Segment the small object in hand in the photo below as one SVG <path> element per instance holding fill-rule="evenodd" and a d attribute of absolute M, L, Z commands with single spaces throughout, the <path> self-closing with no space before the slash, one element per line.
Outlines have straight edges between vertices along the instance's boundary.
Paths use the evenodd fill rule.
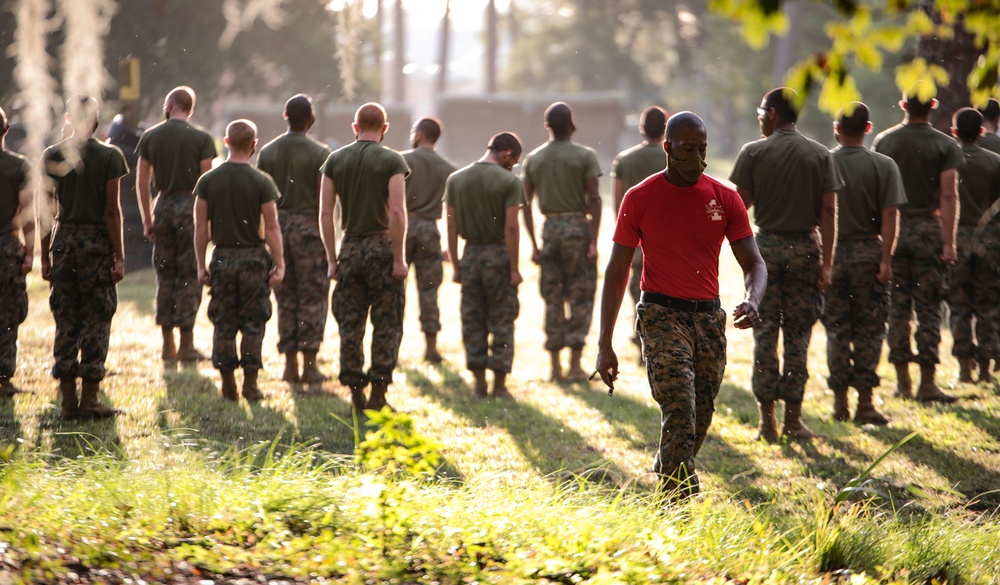
<path fill-rule="evenodd" d="M 595 370 L 588 379 L 588 380 L 592 381 L 599 375 L 599 371 Z M 608 392 L 608 396 L 613 396 L 614 389 L 612 384 L 611 386 L 610 384 Z"/>

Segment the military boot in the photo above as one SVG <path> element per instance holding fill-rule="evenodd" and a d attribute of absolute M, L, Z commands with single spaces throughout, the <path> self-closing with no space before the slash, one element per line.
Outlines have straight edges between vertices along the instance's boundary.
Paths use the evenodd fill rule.
<path fill-rule="evenodd" d="M 770 443 L 775 443 L 778 439 L 778 432 L 775 411 L 775 405 L 773 401 L 758 403 L 759 419 L 759 429 L 757 440 L 764 440 Z"/>
<path fill-rule="evenodd" d="M 162 337 L 163 341 L 162 350 L 162 360 L 174 360 L 177 356 L 177 351 L 172 327 L 162 326 Z"/>
<path fill-rule="evenodd" d="M 396 410 L 392 406 L 387 403 L 386 396 L 388 386 L 387 382 L 381 381 L 383 382 L 372 382 L 371 387 L 371 391 L 367 406 L 368 409 L 379 411 L 383 409 L 383 407 L 387 407 L 392 411 Z"/>
<path fill-rule="evenodd" d="M 433 364 L 441 363 L 443 359 L 437 348 L 437 333 L 425 333 L 426 349 L 424 359 L 426 361 Z"/>
<path fill-rule="evenodd" d="M 258 386 L 258 370 L 244 369 L 244 377 L 242 391 L 242 396 L 249 402 L 257 402 L 265 397 Z"/>
<path fill-rule="evenodd" d="M 69 377 L 65 377 L 59 379 L 59 389 L 62 400 L 60 417 L 64 420 L 72 420 L 79 417 L 79 404 L 76 387 L 76 382 L 75 378 Z"/>
<path fill-rule="evenodd" d="M 83 380 L 82 385 L 79 407 L 80 418 L 108 418 L 113 417 L 121 413 L 122 411 L 102 405 L 98 400 L 97 396 L 99 389 L 99 381 L 93 381 Z"/>
<path fill-rule="evenodd" d="M 959 366 L 959 372 L 958 381 L 961 383 L 971 383 L 974 381 L 972 375 L 973 359 L 968 357 L 959 357 L 957 359 Z"/>
<path fill-rule="evenodd" d="M 933 365 L 922 365 L 920 366 L 921 374 L 921 380 L 915 398 L 918 402 L 931 402 L 952 403 L 956 402 L 958 398 L 941 391 L 936 384 L 934 380 L 936 367 Z"/>
<path fill-rule="evenodd" d="M 506 387 L 506 373 L 494 371 L 494 382 L 491 396 L 496 399 L 509 400 L 514 400 L 513 396 Z"/>
<path fill-rule="evenodd" d="M 854 423 L 859 425 L 870 424 L 882 426 L 888 424 L 889 419 L 884 416 L 876 410 L 873 401 L 873 388 L 858 388 L 858 404 L 854 418 Z"/>
<path fill-rule="evenodd" d="M 318 368 L 317 361 L 317 352 L 312 352 L 303 352 L 303 365 L 302 374 L 300 380 L 304 383 L 321 383 L 330 379 L 322 373 Z"/>
<path fill-rule="evenodd" d="M 353 409 L 358 416 L 360 416 L 366 408 L 367 400 L 365 393 L 365 385 L 357 384 L 350 386 L 351 396 L 351 401 Z"/>
<path fill-rule="evenodd" d="M 802 421 L 801 416 L 801 401 L 797 402 L 786 401 L 785 402 L 785 413 L 784 426 L 782 434 L 796 440 L 810 440 L 819 436 L 806 427 Z"/>
<path fill-rule="evenodd" d="M 571 348 L 570 367 L 567 373 L 566 380 L 571 381 L 586 381 L 588 376 L 581 366 L 583 348 Z"/>
<path fill-rule="evenodd" d="M 897 387 L 894 396 L 898 398 L 909 399 L 913 398 L 911 377 L 909 371 L 909 364 L 907 362 L 894 364 L 897 376 Z"/>
<path fill-rule="evenodd" d="M 205 356 L 198 351 L 194 346 L 193 328 L 180 328 L 180 344 L 177 353 L 177 360 L 191 362 L 205 360 Z"/>
<path fill-rule="evenodd" d="M 228 400 L 235 401 L 239 401 L 239 394 L 233 370 L 220 370 L 221 384 L 221 393 L 223 397 Z"/>
<path fill-rule="evenodd" d="M 30 392 L 19 388 L 12 383 L 9 377 L 5 376 L 0 376 L 0 398 L 9 398 L 19 393 L 30 393 Z"/>
<path fill-rule="evenodd" d="M 300 381 L 298 369 L 298 353 L 294 351 L 291 351 L 284 354 L 285 356 L 285 365 L 281 380 L 291 383 L 296 383 Z"/>
<path fill-rule="evenodd" d="M 850 420 L 850 416 L 848 398 L 848 391 L 846 387 L 842 389 L 833 389 L 834 396 L 833 417 L 834 420 L 844 422 Z"/>
<path fill-rule="evenodd" d="M 993 382 L 993 379 L 991 371 L 991 359 L 986 359 L 978 361 L 979 369 L 979 375 L 978 382 Z"/>
<path fill-rule="evenodd" d="M 474 396 L 478 399 L 484 399 L 488 397 L 488 388 L 485 369 L 474 369 L 472 371 L 474 378 Z"/>
<path fill-rule="evenodd" d="M 560 351 L 556 350 L 550 351 L 551 367 L 551 375 L 549 381 L 552 382 L 558 382 L 564 379 L 560 357 Z"/>

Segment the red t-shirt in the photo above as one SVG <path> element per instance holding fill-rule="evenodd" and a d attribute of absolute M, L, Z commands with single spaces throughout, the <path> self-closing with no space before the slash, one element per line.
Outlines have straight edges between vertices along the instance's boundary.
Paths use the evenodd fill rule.
<path fill-rule="evenodd" d="M 641 289 L 683 299 L 700 300 L 712 299 L 719 296 L 718 272 L 720 251 L 723 238 L 733 242 L 753 235 L 744 204 L 736 192 L 708 175 L 703 175 L 695 185 L 681 188 L 669 182 L 663 173 L 656 173 L 626 192 L 620 208 L 613 242 L 632 248 L 642 245 L 643 253 Z"/>

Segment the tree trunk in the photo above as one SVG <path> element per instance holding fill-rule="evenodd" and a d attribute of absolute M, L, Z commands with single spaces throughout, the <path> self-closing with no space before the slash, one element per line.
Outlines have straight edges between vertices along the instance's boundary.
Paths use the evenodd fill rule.
<path fill-rule="evenodd" d="M 774 58 L 773 79 L 773 87 L 783 87 L 786 74 L 796 61 L 796 49 L 799 24 L 800 5 L 799 0 L 786 0 L 782 6 L 789 24 L 787 33 L 777 39 Z"/>
<path fill-rule="evenodd" d="M 975 45 L 973 36 L 960 23 L 955 26 L 953 38 L 945 39 L 934 36 L 927 36 L 918 38 L 916 52 L 918 57 L 923 57 L 928 63 L 942 66 L 949 74 L 949 85 L 938 88 L 937 98 L 939 102 L 939 107 L 932 120 L 933 125 L 939 130 L 949 133 L 953 114 L 959 109 L 970 105 L 970 95 L 967 85 L 967 79 L 981 52 Z M 936 23 L 940 23 L 940 16 L 937 12 L 930 14 Z"/>
<path fill-rule="evenodd" d="M 450 0 L 446 0 L 445 5 L 444 14 L 441 22 L 439 46 L 439 68 L 437 84 L 437 89 L 438 97 L 446 91 L 447 85 L 447 75 L 449 55 L 450 33 Z"/>
<path fill-rule="evenodd" d="M 486 77 L 485 90 L 487 94 L 492 94 L 496 93 L 497 85 L 497 73 L 498 29 L 496 4 L 495 0 L 488 0 L 486 11 L 486 35 L 487 39 L 486 54 Z"/>
<path fill-rule="evenodd" d="M 395 26 L 394 33 L 394 103 L 401 104 L 404 102 L 406 96 L 405 87 L 405 75 L 403 70 L 405 66 L 405 14 L 403 9 L 402 0 L 395 0 L 394 22 Z"/>

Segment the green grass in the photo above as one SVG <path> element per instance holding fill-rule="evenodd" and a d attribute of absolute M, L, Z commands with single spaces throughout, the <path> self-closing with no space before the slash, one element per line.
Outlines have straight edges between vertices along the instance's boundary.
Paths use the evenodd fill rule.
<path fill-rule="evenodd" d="M 995 386 L 951 384 L 957 371 L 946 330 L 938 381 L 963 399 L 957 405 L 927 407 L 890 398 L 895 376 L 883 361 L 879 406 L 894 422 L 884 429 L 831 422 L 823 328 L 817 325 L 812 344 L 804 419 L 824 437 L 810 444 L 754 442 L 756 413 L 750 390 L 751 334 L 729 329 L 729 362 L 713 425 L 698 462 L 705 494 L 688 504 L 665 508 L 654 500 L 655 479 L 649 472 L 658 436 L 658 415 L 630 338 L 631 308 L 623 308 L 615 336 L 623 370 L 613 398 L 597 384 L 549 384 L 536 273 L 524 250 L 514 371 L 507 382 L 517 402 L 474 401 L 459 334 L 458 287 L 447 279 L 441 290 L 444 365 L 424 365 L 413 285 L 409 285 L 404 341 L 389 401 L 412 418 L 412 433 L 374 439 L 364 450 L 407 460 L 417 450 L 400 447 L 407 440 L 437 444 L 441 459 L 433 477 L 359 465 L 346 390 L 333 381 L 307 389 L 283 383 L 273 320 L 268 326 L 261 383 L 268 399 L 256 405 L 226 403 L 218 394 L 218 375 L 207 362 L 191 369 L 165 365 L 158 358 L 160 339 L 152 317 L 153 278 L 148 271 L 132 274 L 119 286 L 120 306 L 114 322 L 104 399 L 127 412 L 116 420 L 70 423 L 59 420 L 56 384 L 49 375 L 53 327 L 44 284 L 34 271 L 29 278 L 31 309 L 20 335 L 18 385 L 33 392 L 0 403 L 0 580 L 71 581 L 70 574 L 111 583 L 135 575 L 150 581 L 254 578 L 413 583 L 612 583 L 691 582 L 719 583 L 928 582 L 993 583 L 1000 572 L 997 519 L 1000 502 L 1000 397 Z M 723 303 L 731 308 L 743 293 L 739 268 L 723 247 Z M 338 353 L 336 327 L 331 319 L 320 367 L 335 378 Z M 858 493 L 839 503 L 840 491 L 890 449 Z M 210 351 L 211 325 L 202 313 L 196 331 L 198 348 Z M 606 217 L 601 264 L 606 261 L 611 219 Z M 592 364 L 595 350 L 592 342 L 584 356 Z M 891 450 L 914 430 L 917 436 Z"/>

